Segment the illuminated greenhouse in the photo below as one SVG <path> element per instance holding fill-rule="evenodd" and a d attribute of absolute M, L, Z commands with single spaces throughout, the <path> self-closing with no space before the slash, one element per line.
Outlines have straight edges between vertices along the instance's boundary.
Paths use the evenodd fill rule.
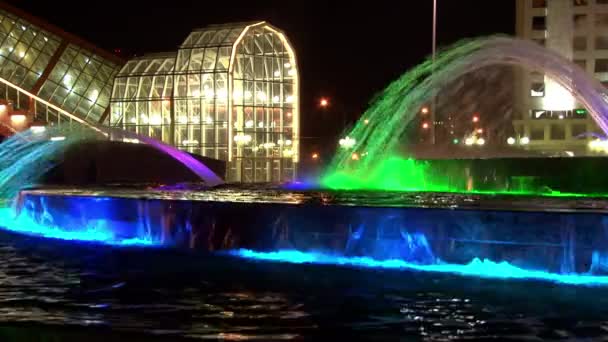
<path fill-rule="evenodd" d="M 70 124 L 75 121 L 85 125 L 102 124 L 108 115 L 111 91 L 114 78 L 124 63 L 120 58 L 104 51 L 79 38 L 3 2 L 0 2 L 0 133 L 8 135 L 32 125 L 60 125 Z"/>
<path fill-rule="evenodd" d="M 226 161 L 228 181 L 245 182 L 275 182 L 295 179 L 299 149 L 299 127 L 298 72 L 295 54 L 284 34 L 266 22 L 258 22 L 211 26 L 191 32 L 177 52 L 145 55 L 131 60 L 123 67 L 115 79 L 111 102 L 110 125 L 158 139 L 191 153 Z"/>

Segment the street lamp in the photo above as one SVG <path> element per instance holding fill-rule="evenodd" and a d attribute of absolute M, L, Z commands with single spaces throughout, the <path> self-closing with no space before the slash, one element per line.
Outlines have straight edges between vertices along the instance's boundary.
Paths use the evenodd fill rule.
<path fill-rule="evenodd" d="M 352 148 L 356 144 L 356 140 L 347 136 L 348 137 L 339 140 L 339 146 L 343 148 L 348 149 Z"/>
<path fill-rule="evenodd" d="M 329 100 L 326 98 L 321 98 L 319 102 L 320 107 L 325 108 L 329 106 Z"/>

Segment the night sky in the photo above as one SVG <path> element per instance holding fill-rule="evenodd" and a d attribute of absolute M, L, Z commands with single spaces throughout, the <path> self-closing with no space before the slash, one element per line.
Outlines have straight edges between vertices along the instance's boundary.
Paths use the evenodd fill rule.
<path fill-rule="evenodd" d="M 234 21 L 266 20 L 285 31 L 294 46 L 298 57 L 301 75 L 302 135 L 304 149 L 309 150 L 334 140 L 343 127 L 343 114 L 350 121 L 355 121 L 373 96 L 401 74 L 422 61 L 432 50 L 432 0 L 389 0 L 334 2 L 284 0 L 280 1 L 199 0 L 195 1 L 174 0 L 138 1 L 134 0 L 78 1 L 49 1 L 13 0 L 8 2 L 69 32 L 78 35 L 96 45 L 109 50 L 120 48 L 126 55 L 175 50 L 193 28 Z M 515 0 L 438 0 L 438 46 L 449 44 L 463 38 L 499 33 L 515 34 Z M 322 111 L 317 105 L 320 96 L 329 97 L 332 107 Z"/>

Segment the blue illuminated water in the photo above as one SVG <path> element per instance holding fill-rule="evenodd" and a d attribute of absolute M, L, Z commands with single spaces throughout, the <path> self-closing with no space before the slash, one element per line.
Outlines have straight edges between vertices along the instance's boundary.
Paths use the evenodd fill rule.
<path fill-rule="evenodd" d="M 239 257 L 267 261 L 301 264 L 339 265 L 344 266 L 366 268 L 393 269 L 407 271 L 446 273 L 471 277 L 494 278 L 502 279 L 539 280 L 571 285 L 604 286 L 608 285 L 608 276 L 600 276 L 573 274 L 565 275 L 549 273 L 544 271 L 522 269 L 505 262 L 496 262 L 489 260 L 474 259 L 470 263 L 463 265 L 442 263 L 426 265 L 417 264 L 398 259 L 382 260 L 377 260 L 367 257 L 348 257 L 319 253 L 315 253 L 287 250 L 272 252 L 257 252 L 249 250 L 237 250 L 229 253 Z"/>
<path fill-rule="evenodd" d="M 52 217 L 49 216 L 49 224 L 44 225 L 32 220 L 29 216 L 23 215 L 16 216 L 15 212 L 10 208 L 0 208 L 0 225 L 1 229 L 26 235 L 79 242 L 99 243 L 104 244 L 120 246 L 153 246 L 157 244 L 150 239 L 144 236 L 135 238 L 121 238 L 117 236 L 110 225 L 103 221 L 99 221 L 94 225 L 88 225 L 69 227 L 61 227 L 52 225 Z"/>

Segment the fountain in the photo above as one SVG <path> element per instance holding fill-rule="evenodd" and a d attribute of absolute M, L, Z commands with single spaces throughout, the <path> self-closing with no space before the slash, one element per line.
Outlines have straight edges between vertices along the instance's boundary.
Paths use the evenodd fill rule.
<path fill-rule="evenodd" d="M 608 132 L 608 122 L 605 112 L 608 105 L 608 90 L 578 66 L 570 62 L 563 57 L 533 42 L 504 37 L 489 37 L 459 43 L 439 54 L 435 62 L 428 60 L 405 74 L 386 88 L 376 99 L 347 136 L 356 142 L 352 149 L 339 150 L 322 180 L 324 187 L 340 190 L 352 190 L 356 189 L 457 192 L 469 192 L 478 190 L 467 188 L 463 175 L 450 170 L 450 177 L 461 177 L 456 181 L 450 181 L 444 174 L 446 164 L 404 159 L 398 156 L 397 148 L 409 124 L 425 104 L 431 102 L 441 89 L 463 75 L 469 74 L 488 66 L 499 65 L 523 66 L 531 70 L 540 70 L 574 95 L 587 109 L 604 133 Z M 513 191 L 499 186 L 489 191 L 476 191 L 494 193 L 538 194 L 560 196 L 571 196 L 575 194 L 530 187 Z M 361 151 L 362 158 L 353 163 L 351 151 Z M 439 169 L 431 170 L 438 165 Z"/>
<path fill-rule="evenodd" d="M 531 279 L 577 285 L 608 285 L 608 198 L 539 187 L 533 177 L 517 176 L 511 189 L 481 190 L 464 186 L 460 174 L 451 175 L 451 161 L 422 161 L 397 156 L 397 145 L 414 113 L 451 80 L 485 66 L 498 64 L 523 65 L 543 70 L 578 97 L 606 133 L 608 126 L 603 111 L 608 100 L 604 88 L 571 63 L 533 43 L 502 37 L 493 37 L 466 41 L 440 54 L 435 65 L 428 61 L 404 75 L 385 90 L 349 134 L 357 151 L 364 151 L 364 157 L 353 164 L 350 151 L 339 151 L 321 182 L 325 189 L 314 186 L 224 185 L 210 170 L 184 153 L 150 139 L 101 130 L 103 137 L 116 135 L 121 139 L 146 143 L 174 157 L 202 179 L 202 186 L 76 187 L 38 185 L 39 175 L 51 169 L 65 148 L 101 135 L 62 133 L 63 139 L 54 139 L 52 130 L 42 138 L 29 133 L 18 135 L 0 145 L 0 155 L 4 156 L 1 193 L 13 206 L 0 210 L 0 225 L 7 230 L 34 237 L 55 238 L 128 246 L 155 246 L 196 250 L 258 260 L 396 269 L 418 272 L 450 272 L 465 276 Z"/>

